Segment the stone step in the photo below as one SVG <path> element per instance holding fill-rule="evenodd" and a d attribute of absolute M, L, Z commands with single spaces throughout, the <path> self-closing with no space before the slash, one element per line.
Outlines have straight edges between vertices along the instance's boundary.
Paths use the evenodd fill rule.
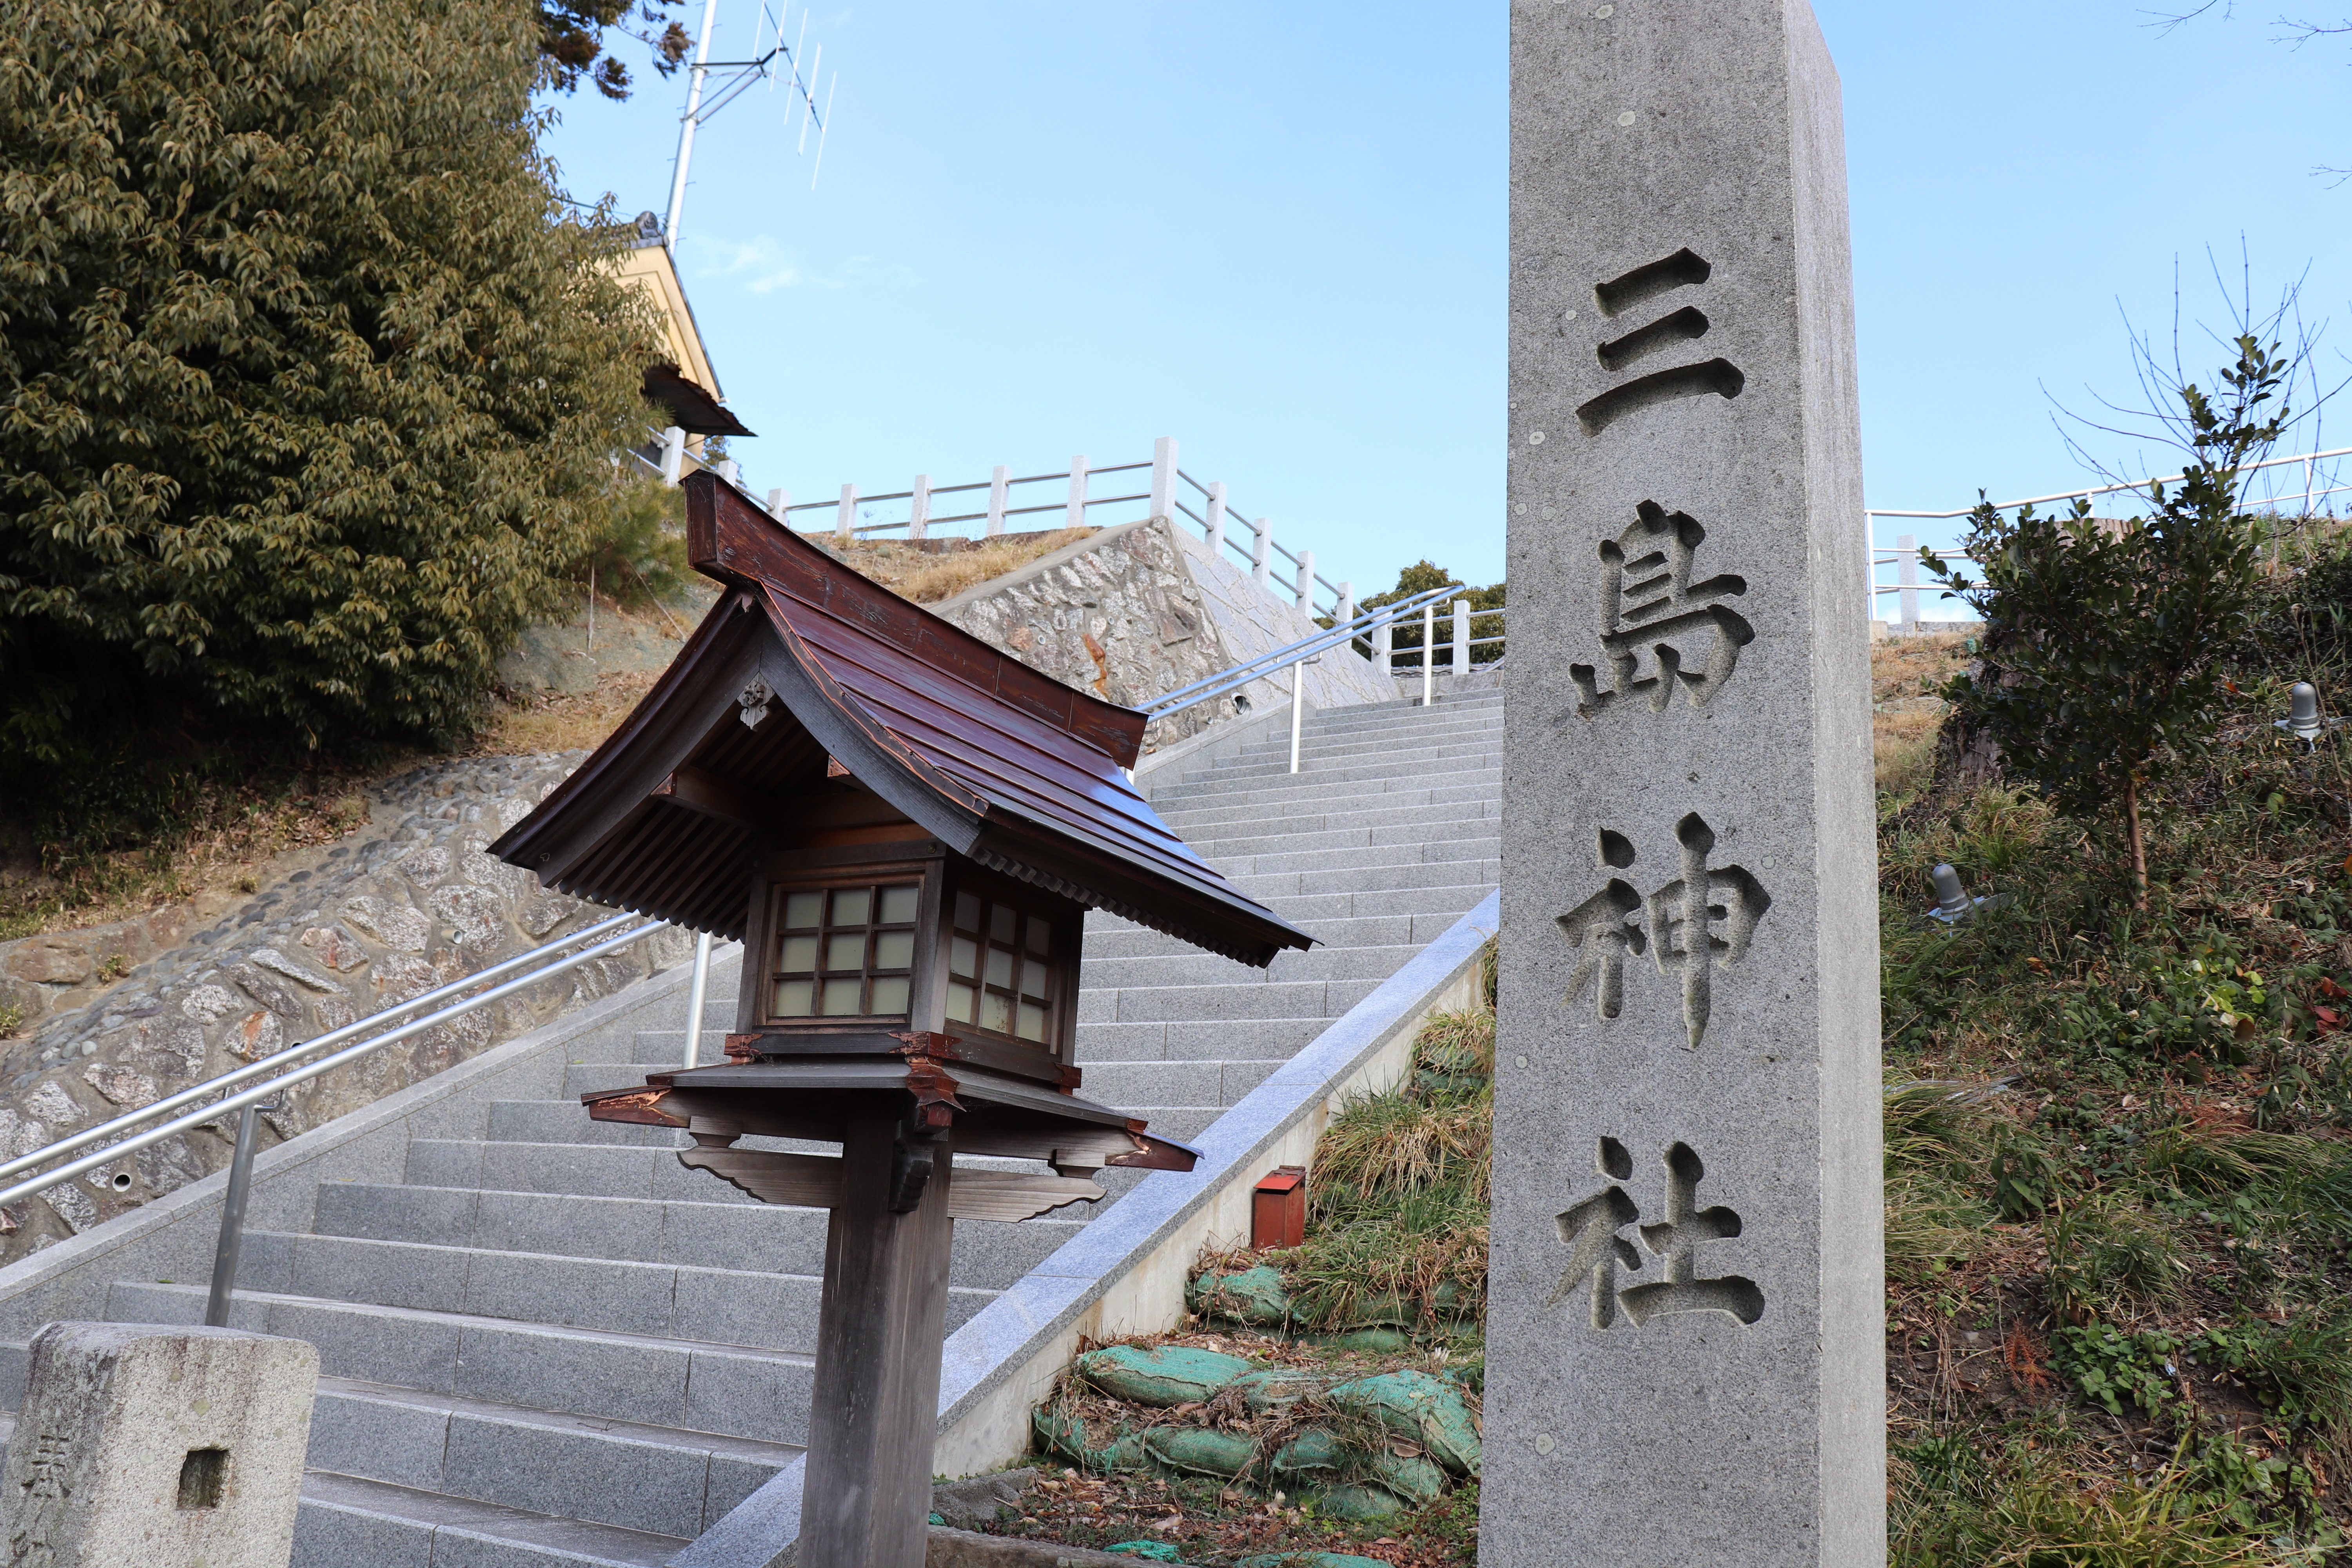
<path fill-rule="evenodd" d="M 1334 982 L 1300 982 L 1248 985 L 1212 984 L 1171 985 L 1082 991 L 1078 996 L 1079 1021 L 1153 1022 L 1290 1018 L 1330 1019 L 1346 1010 L 1330 1006 L 1329 994 Z"/>
<path fill-rule="evenodd" d="M 1277 873 L 1257 873 L 1229 879 L 1239 890 L 1264 902 L 1317 894 L 1392 892 L 1408 889 L 1479 884 L 1489 889 L 1499 881 L 1498 858 Z"/>
<path fill-rule="evenodd" d="M 1412 916 L 1392 916 L 1354 920 L 1345 918 L 1291 922 L 1327 946 L 1393 945 L 1412 942 Z M 1182 955 L 1200 951 L 1181 940 L 1141 928 L 1097 931 L 1089 925 L 1084 950 L 1087 960 Z"/>
<path fill-rule="evenodd" d="M 1306 795 L 1272 809 L 1220 799 L 1208 804 L 1187 804 L 1161 814 L 1164 823 L 1188 840 L 1236 830 L 1311 831 L 1325 826 L 1339 827 L 1494 819 L 1499 816 L 1499 789 L 1489 787 L 1469 791 L 1462 799 L 1433 804 L 1433 787 L 1419 790 L 1391 790 L 1363 796 Z"/>
<path fill-rule="evenodd" d="M 1244 807 L 1273 815 L 1276 811 L 1318 809 L 1347 802 L 1360 806 L 1418 804 L 1434 807 L 1499 797 L 1501 784 L 1499 763 L 1495 767 L 1462 770 L 1444 774 L 1378 776 L 1354 781 L 1318 779 L 1306 774 L 1280 775 L 1271 780 L 1236 780 L 1228 785 L 1187 793 L 1188 806 Z"/>
<path fill-rule="evenodd" d="M 1499 836 L 1488 834 L 1396 842 L 1339 848 L 1306 849 L 1267 854 L 1220 856 L 1213 863 L 1230 879 L 1289 872 L 1314 872 L 1335 869 L 1377 869 L 1423 863 L 1476 861 L 1499 856 Z"/>
<path fill-rule="evenodd" d="M 1224 984 L 1240 987 L 1302 982 L 1387 977 L 1412 957 L 1418 947 L 1397 944 L 1357 947 L 1324 947 L 1279 954 L 1267 971 L 1214 955 L 1199 953 L 1097 959 L 1089 954 L 1083 963 L 1080 978 L 1083 988 L 1118 989 L 1161 985 Z"/>
<path fill-rule="evenodd" d="M 1501 725 L 1494 724 L 1433 733 L 1404 735 L 1369 734 L 1360 740 L 1311 739 L 1303 741 L 1300 749 L 1301 772 L 1328 773 L 1330 769 L 1391 758 L 1405 766 L 1430 766 L 1454 759 L 1478 757 L 1500 751 Z M 1244 773 L 1289 771 L 1290 755 L 1286 740 L 1279 744 L 1250 748 L 1218 759 L 1211 767 L 1186 779 L 1188 784 Z"/>
<path fill-rule="evenodd" d="M 691 1141 L 682 1131 L 638 1124 L 593 1121 L 576 1098 L 559 1100 L 495 1100 L 488 1102 L 486 1121 L 487 1137 L 493 1141 L 591 1143 L 604 1145 L 632 1145 L 672 1149 L 688 1146 Z M 637 1065 L 642 1079 L 645 1065 Z"/>
<path fill-rule="evenodd" d="M 1429 813 L 1404 813 L 1404 820 L 1382 826 L 1307 826 L 1292 820 L 1223 825 L 1229 831 L 1219 837 L 1197 837 L 1189 840 L 1197 854 L 1221 866 L 1236 858 L 1301 852 L 1367 851 L 1406 845 L 1495 839 L 1500 823 L 1483 817 L 1433 817 Z"/>
<path fill-rule="evenodd" d="M 1482 747 L 1455 752 L 1433 751 L 1344 760 L 1327 766 L 1306 762 L 1298 773 L 1288 773 L 1286 765 L 1217 771 L 1187 784 L 1205 795 L 1242 789 L 1261 790 L 1288 785 L 1333 793 L 1342 786 L 1385 786 L 1393 782 L 1410 786 L 1479 780 L 1484 773 L 1494 773 L 1499 784 L 1499 750 Z"/>
<path fill-rule="evenodd" d="M 1169 1107 L 1228 1107 L 1238 1102 L 1288 1058 L 1282 1058 L 1260 1060 L 1150 1060 L 1093 1063 L 1084 1067 L 1086 1094 L 1103 1102 L 1124 1108 L 1145 1103 Z"/>
<path fill-rule="evenodd" d="M 233 1300 L 229 1327 L 307 1340 L 320 1349 L 321 1373 L 553 1413 L 601 1417 L 780 1444 L 804 1444 L 814 1367 L 812 1356 L 443 1312 L 241 1289 Z M 109 1289 L 108 1316 L 113 1321 L 191 1324 L 202 1322 L 207 1291 L 202 1285 L 117 1283 Z"/>
<path fill-rule="evenodd" d="M 786 1274 L 822 1275 L 827 1214 L 823 1209 L 748 1203 L 636 1199 L 339 1181 L 320 1187 L 312 1227 L 315 1234 L 571 1258 L 668 1264 L 704 1268 L 755 1268 Z M 950 1284 L 992 1290 L 1003 1290 L 1066 1240 L 1080 1221 L 1063 1216 L 1008 1223 L 972 1220 L 957 1225 L 951 1254 Z"/>
<path fill-rule="evenodd" d="M 240 1258 L 239 1284 L 257 1291 L 800 1353 L 813 1352 L 822 1282 L 817 1276 L 617 1259 L 600 1259 L 351 1237 L 248 1230 Z M 950 1288 L 950 1319 L 960 1322 L 994 1297 L 993 1291 Z"/>
<path fill-rule="evenodd" d="M 1138 1060 L 1222 1060 L 1226 1058 L 1286 1060 L 1311 1041 L 1326 1025 L 1320 1017 L 1201 1022 L 1111 1022 L 1081 1025 L 1078 1031 L 1078 1062 L 1090 1074 L 1085 1093 L 1093 1096 L 1091 1071 L 1094 1064 Z"/>
<path fill-rule="evenodd" d="M 663 1568 L 688 1542 L 684 1540 L 559 1518 L 313 1469 L 304 1479 L 289 1568 Z"/>
<path fill-rule="evenodd" d="M 685 1540 L 701 1532 L 803 1451 L 799 1447 L 614 1420 L 534 1411 L 493 1402 L 339 1377 L 321 1377 L 313 1414 L 308 1460 L 310 1468 L 532 1513 Z"/>

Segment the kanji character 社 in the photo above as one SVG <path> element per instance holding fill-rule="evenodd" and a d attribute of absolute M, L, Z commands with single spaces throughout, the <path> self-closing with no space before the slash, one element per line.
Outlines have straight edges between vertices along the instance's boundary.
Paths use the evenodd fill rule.
<path fill-rule="evenodd" d="M 1738 1214 L 1720 1205 L 1701 1210 L 1696 1206 L 1696 1189 L 1706 1172 L 1699 1156 L 1685 1143 L 1675 1142 L 1666 1156 L 1668 1177 L 1668 1217 L 1664 1223 L 1640 1226 L 1641 1237 L 1650 1251 L 1664 1259 L 1664 1279 L 1627 1289 L 1620 1299 L 1627 1315 L 1638 1328 L 1655 1316 L 1676 1312 L 1724 1311 L 1744 1324 L 1754 1324 L 1762 1315 L 1765 1297 L 1754 1281 L 1739 1276 L 1696 1278 L 1696 1248 L 1699 1242 L 1739 1237 L 1743 1226 Z"/>

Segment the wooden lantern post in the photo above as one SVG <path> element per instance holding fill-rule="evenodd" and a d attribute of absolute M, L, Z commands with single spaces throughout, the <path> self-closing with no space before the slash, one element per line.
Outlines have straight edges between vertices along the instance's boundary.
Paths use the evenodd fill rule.
<path fill-rule="evenodd" d="M 492 851 L 562 891 L 744 941 L 742 984 L 724 1064 L 649 1075 L 644 1087 L 583 1095 L 590 1116 L 688 1131 L 679 1159 L 769 1203 L 827 1208 L 830 1216 L 800 1548 L 805 1568 L 918 1568 L 923 1563 L 953 1220 L 1018 1220 L 1106 1194 L 1093 1178 L 1104 1167 L 1189 1171 L 1194 1152 L 1078 1093 L 1076 1006 L 1086 910 L 1101 908 L 1259 966 L 1309 939 L 1233 889 L 1168 831 L 1125 775 L 1139 752 L 1144 716 L 1071 690 L 851 572 L 781 527 L 750 499 L 707 470 L 687 479 L 690 554 L 729 589 L 627 721 Z M 1054 1173 L 953 1168 L 956 1153 L 1033 1159 Z M 839 1155 L 737 1148 L 745 1136 L 837 1143 Z"/>

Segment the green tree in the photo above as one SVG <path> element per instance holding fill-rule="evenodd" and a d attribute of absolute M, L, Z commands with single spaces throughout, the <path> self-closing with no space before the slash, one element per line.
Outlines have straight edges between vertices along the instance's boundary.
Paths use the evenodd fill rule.
<path fill-rule="evenodd" d="M 131 764 L 233 740 L 310 746 L 377 738 L 436 742 L 468 729 L 498 657 L 551 595 L 612 481 L 610 453 L 643 433 L 637 372 L 651 326 L 607 268 L 597 226 L 568 221 L 536 145 L 537 18 L 524 5 L 436 0 L 10 0 L 0 13 L 0 784 L 15 811 L 61 809 Z"/>
<path fill-rule="evenodd" d="M 1468 601 L 1474 611 L 1496 611 L 1504 608 L 1506 586 L 1502 582 L 1481 588 L 1468 588 L 1446 570 L 1424 559 L 1402 569 L 1394 590 L 1364 598 L 1359 608 L 1370 610 L 1395 604 L 1432 589 L 1449 586 L 1464 587 L 1458 597 Z M 1400 658 L 1410 649 L 1416 657 L 1411 667 L 1416 668 L 1422 637 L 1419 619 L 1409 618 L 1392 627 L 1392 647 Z M 1503 637 L 1506 626 L 1500 615 L 1473 615 L 1471 631 L 1474 640 Z M 1441 650 L 1450 647 L 1452 600 L 1440 600 L 1436 607 L 1437 640 Z M 1502 658 L 1506 646 L 1498 642 L 1473 647 L 1472 664 L 1489 663 Z M 1369 639 L 1360 639 L 1360 647 L 1369 650 Z"/>
<path fill-rule="evenodd" d="M 2227 390 L 2217 401 L 2190 383 L 2179 388 L 2193 457 L 2174 486 L 2151 486 L 2149 515 L 2117 524 L 2092 520 L 2087 500 L 2066 515 L 2041 515 L 2028 506 L 2012 521 L 1986 502 L 1974 511 L 1966 548 L 1983 574 L 1979 582 L 1923 548 L 1927 570 L 1979 613 L 1986 624 L 1979 668 L 1948 689 L 1964 722 L 1990 732 L 2001 748 L 2004 767 L 2038 785 L 2060 810 L 2081 820 L 2121 811 L 2138 908 L 2147 907 L 2147 868 L 2142 805 L 2147 787 L 2207 752 L 2225 680 L 2221 662 L 2252 624 L 2262 588 L 2259 521 L 2242 510 L 2240 469 L 2273 445 L 2288 415 L 2283 403 L 2264 418 L 2291 367 L 2250 334 L 2237 339 L 2238 359 L 2221 374 Z"/>
<path fill-rule="evenodd" d="M 625 100 L 633 88 L 625 65 L 604 50 L 606 32 L 617 30 L 649 46 L 656 71 L 665 78 L 676 72 L 692 47 L 682 26 L 665 14 L 677 0 L 645 0 L 633 17 L 631 0 L 538 0 L 539 49 L 545 66 L 547 85 L 559 91 L 572 92 L 584 76 L 607 99 Z"/>

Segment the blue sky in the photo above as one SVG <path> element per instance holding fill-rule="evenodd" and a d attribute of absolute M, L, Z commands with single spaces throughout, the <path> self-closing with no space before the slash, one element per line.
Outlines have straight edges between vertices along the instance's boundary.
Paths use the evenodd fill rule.
<path fill-rule="evenodd" d="M 841 86 L 816 191 L 780 92 L 754 89 L 703 127 L 681 230 L 680 266 L 730 405 L 761 438 L 736 444 L 750 488 L 789 487 L 794 500 L 964 479 L 1149 457 L 1154 436 L 1176 436 L 1186 471 L 1229 483 L 1237 511 L 1272 517 L 1277 540 L 1316 549 L 1321 574 L 1369 593 L 1424 555 L 1480 584 L 1502 574 L 1507 7 L 1021 0 L 989 7 L 918 0 L 862 0 L 813 8 L 807 35 Z M 2238 285 L 2242 247 L 2262 304 L 2295 279 L 2336 380 L 2352 372 L 2352 191 L 2310 171 L 2352 162 L 2352 42 L 2285 47 L 2263 10 L 2160 32 L 2141 0 L 1937 5 L 1822 0 L 1818 11 L 1844 81 L 1869 504 L 1938 510 L 2087 482 L 2052 422 L 2053 405 L 2137 400 L 2126 319 L 2169 342 L 2179 274 L 2185 359 L 2200 374 L 2219 358 L 2199 324 L 2227 325 L 2208 252 Z M 632 101 L 568 99 L 548 142 L 574 196 L 613 193 L 625 214 L 666 205 L 684 86 L 643 71 Z M 2089 432 L 2098 460 L 2132 478 L 2174 466 L 2164 448 Z M 713 58 L 746 54 L 759 0 L 720 0 Z M 2322 445 L 2352 445 L 2351 403 L 2318 431 Z"/>

